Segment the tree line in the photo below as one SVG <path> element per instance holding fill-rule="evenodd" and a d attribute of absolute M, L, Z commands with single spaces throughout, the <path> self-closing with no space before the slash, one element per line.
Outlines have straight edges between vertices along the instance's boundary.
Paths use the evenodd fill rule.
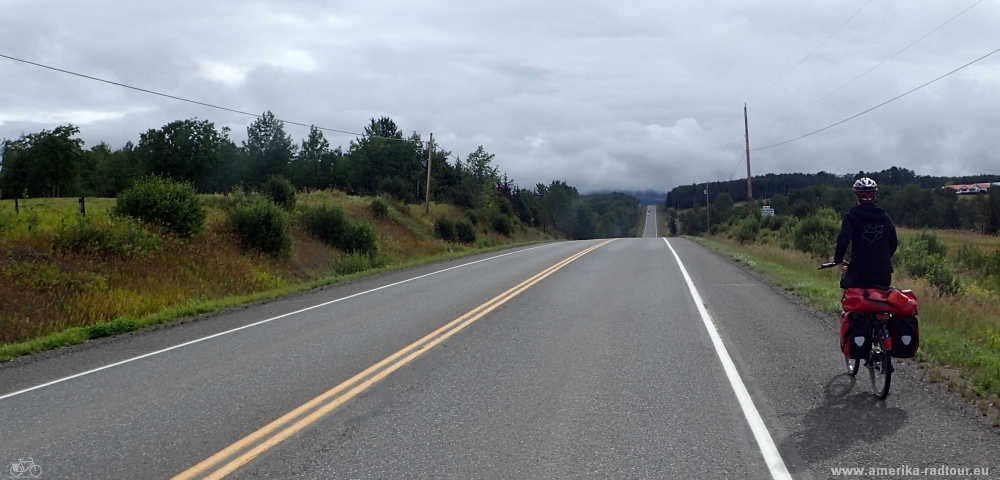
<path fill-rule="evenodd" d="M 247 127 L 247 139 L 238 144 L 230 138 L 231 129 L 197 118 L 174 121 L 141 134 L 137 143 L 129 142 L 117 150 L 102 142 L 86 150 L 77 126 L 66 125 L 0 142 L 0 198 L 32 198 L 52 196 L 85 196 L 114 197 L 140 179 L 151 175 L 192 184 L 199 193 L 225 193 L 238 186 L 254 189 L 276 175 L 287 179 L 298 189 L 335 189 L 363 196 L 385 195 L 403 202 L 416 202 L 424 197 L 428 157 L 431 163 L 431 197 L 437 201 L 451 203 L 464 209 L 470 217 L 487 216 L 489 222 L 501 217 L 538 228 L 553 228 L 569 237 L 579 239 L 629 235 L 640 214 L 637 198 L 618 193 L 583 195 L 559 179 L 530 189 L 520 188 L 494 165 L 495 156 L 481 146 L 464 158 L 451 163 L 452 153 L 435 145 L 432 151 L 416 132 L 407 137 L 390 117 L 372 118 L 361 136 L 352 139 L 346 149 L 332 146 L 319 128 L 312 126 L 306 138 L 297 143 L 285 132 L 283 122 L 267 111 Z"/>
<path fill-rule="evenodd" d="M 836 188 L 850 188 L 855 180 L 867 176 L 877 182 L 881 188 L 914 185 L 923 189 L 939 189 L 947 184 L 962 184 L 1000 181 L 1000 175 L 983 175 L 953 177 L 918 175 L 911 170 L 894 166 L 881 171 L 836 174 L 822 171 L 814 174 L 798 173 L 758 175 L 752 177 L 753 196 L 755 199 L 768 198 L 778 194 L 789 196 L 793 191 L 815 186 L 826 186 Z M 705 184 L 692 184 L 675 187 L 668 193 L 665 207 L 679 210 L 691 208 L 697 205 L 706 206 Z M 709 203 L 714 202 L 718 195 L 725 193 L 735 202 L 745 202 L 747 198 L 747 183 L 746 179 L 708 183 Z"/>
<path fill-rule="evenodd" d="M 944 189 L 939 186 L 923 187 L 917 182 L 902 186 L 880 184 L 877 204 L 888 212 L 896 225 L 910 228 L 955 229 L 971 230 L 987 234 L 1000 234 L 1000 188 L 991 189 L 989 193 L 959 196 L 949 189 Z M 776 216 L 783 217 L 807 218 L 826 208 L 840 217 L 856 204 L 853 190 L 848 187 L 836 187 L 825 185 L 814 185 L 808 187 L 790 190 L 787 194 L 778 193 L 766 199 L 755 200 L 755 211 L 759 212 L 762 205 L 771 205 Z M 709 229 L 707 224 L 710 220 L 713 227 L 727 222 L 734 217 L 738 220 L 748 217 L 747 206 L 734 206 L 734 198 L 728 192 L 721 192 L 716 196 L 708 216 L 703 205 L 699 205 L 679 213 L 672 207 L 667 211 L 680 220 L 680 233 L 696 235 Z"/>

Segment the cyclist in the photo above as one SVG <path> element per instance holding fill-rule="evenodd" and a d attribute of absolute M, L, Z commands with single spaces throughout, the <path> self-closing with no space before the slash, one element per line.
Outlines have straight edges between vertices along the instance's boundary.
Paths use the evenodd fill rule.
<path fill-rule="evenodd" d="M 871 178 L 864 177 L 856 181 L 853 186 L 857 205 L 853 207 L 845 214 L 837 241 L 834 262 L 840 265 L 842 276 L 840 284 L 843 299 L 847 288 L 890 287 L 893 269 L 891 260 L 898 246 L 897 234 L 893 221 L 884 209 L 876 206 L 877 184 Z M 850 263 L 843 260 L 849 244 L 852 246 Z"/>

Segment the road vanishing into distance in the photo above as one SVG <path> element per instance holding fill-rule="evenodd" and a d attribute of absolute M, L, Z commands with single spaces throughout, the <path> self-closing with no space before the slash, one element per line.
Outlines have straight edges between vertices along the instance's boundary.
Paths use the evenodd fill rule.
<path fill-rule="evenodd" d="M 45 479 L 294 478 L 457 478 L 505 479 L 606 478 L 834 478 L 831 467 L 986 467 L 1000 474 L 1000 436 L 959 400 L 936 385 L 919 381 L 916 366 L 899 365 L 887 400 L 874 399 L 863 371 L 856 382 L 845 374 L 835 319 L 814 312 L 731 262 L 687 239 L 655 237 L 655 210 L 651 209 L 645 238 L 560 242 L 518 248 L 404 270 L 258 304 L 191 321 L 19 359 L 0 366 L 0 460 L 9 466 L 30 457 Z"/>
<path fill-rule="evenodd" d="M 644 226 L 642 237 L 659 237 L 658 227 L 656 206 L 646 206 L 646 220 Z"/>

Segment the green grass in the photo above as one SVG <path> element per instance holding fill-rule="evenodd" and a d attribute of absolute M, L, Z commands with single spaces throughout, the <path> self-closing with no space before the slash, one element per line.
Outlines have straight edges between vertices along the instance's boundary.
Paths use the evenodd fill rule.
<path fill-rule="evenodd" d="M 976 394 L 983 396 L 1000 394 L 1000 331 L 996 327 L 997 320 L 994 315 L 997 299 L 939 295 L 922 280 L 896 276 L 895 283 L 902 288 L 913 288 L 920 299 L 920 348 L 916 359 L 937 365 L 957 368 Z M 804 253 L 792 250 L 783 250 L 773 245 L 748 244 L 738 245 L 701 237 L 689 238 L 762 274 L 779 286 L 804 298 L 810 304 L 823 311 L 836 315 L 840 313 L 838 273 L 835 269 L 820 271 L 816 268 L 820 262 Z"/>
<path fill-rule="evenodd" d="M 14 199 L 0 200 L 0 234 L 8 238 L 20 238 L 36 232 L 55 232 L 64 223 L 66 218 L 74 216 L 80 211 L 78 198 L 42 198 L 38 199 L 18 199 L 18 211 L 15 211 L 15 203 Z M 100 198 L 86 197 L 85 201 L 87 216 L 106 217 L 109 211 L 115 204 L 115 198 Z"/>

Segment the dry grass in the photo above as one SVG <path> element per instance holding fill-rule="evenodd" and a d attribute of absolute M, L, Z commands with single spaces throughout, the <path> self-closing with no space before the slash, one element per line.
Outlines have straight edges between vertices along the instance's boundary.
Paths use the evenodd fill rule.
<path fill-rule="evenodd" d="M 967 244 L 974 245 L 985 250 L 994 250 L 1000 248 L 1000 236 L 986 235 L 969 231 L 961 230 L 933 230 L 937 237 L 945 243 L 949 248 L 949 254 L 954 255 L 962 245 Z M 921 232 L 921 230 L 912 229 L 897 227 L 897 232 L 901 239 L 906 239 Z"/>
<path fill-rule="evenodd" d="M 42 199 L 23 202 L 20 215 L 13 214 L 13 201 L 4 201 L 0 212 L 7 228 L 0 229 L 0 345 L 22 342 L 78 327 L 86 327 L 124 318 L 142 318 L 190 305 L 229 304 L 231 299 L 293 289 L 331 277 L 333 265 L 343 254 L 307 234 L 292 219 L 293 255 L 285 260 L 242 250 L 226 229 L 225 199 L 220 196 L 206 196 L 209 213 L 205 233 L 186 241 L 162 237 L 162 249 L 124 257 L 60 252 L 52 246 L 59 227 L 77 222 L 78 199 Z M 439 216 L 461 217 L 461 211 L 449 205 L 433 205 L 430 217 L 423 214 L 423 205 L 393 205 L 388 218 L 376 219 L 369 209 L 371 198 L 352 197 L 333 190 L 300 194 L 299 204 L 305 206 L 326 203 L 341 204 L 349 216 L 373 222 L 378 230 L 381 251 L 390 264 L 406 264 L 450 254 L 473 251 L 475 247 L 448 244 L 433 237 L 433 221 Z M 543 239 L 538 232 L 520 229 L 511 239 L 491 235 L 482 239 L 479 246 L 499 245 Z M 115 199 L 87 199 L 87 217 L 107 218 Z"/>

